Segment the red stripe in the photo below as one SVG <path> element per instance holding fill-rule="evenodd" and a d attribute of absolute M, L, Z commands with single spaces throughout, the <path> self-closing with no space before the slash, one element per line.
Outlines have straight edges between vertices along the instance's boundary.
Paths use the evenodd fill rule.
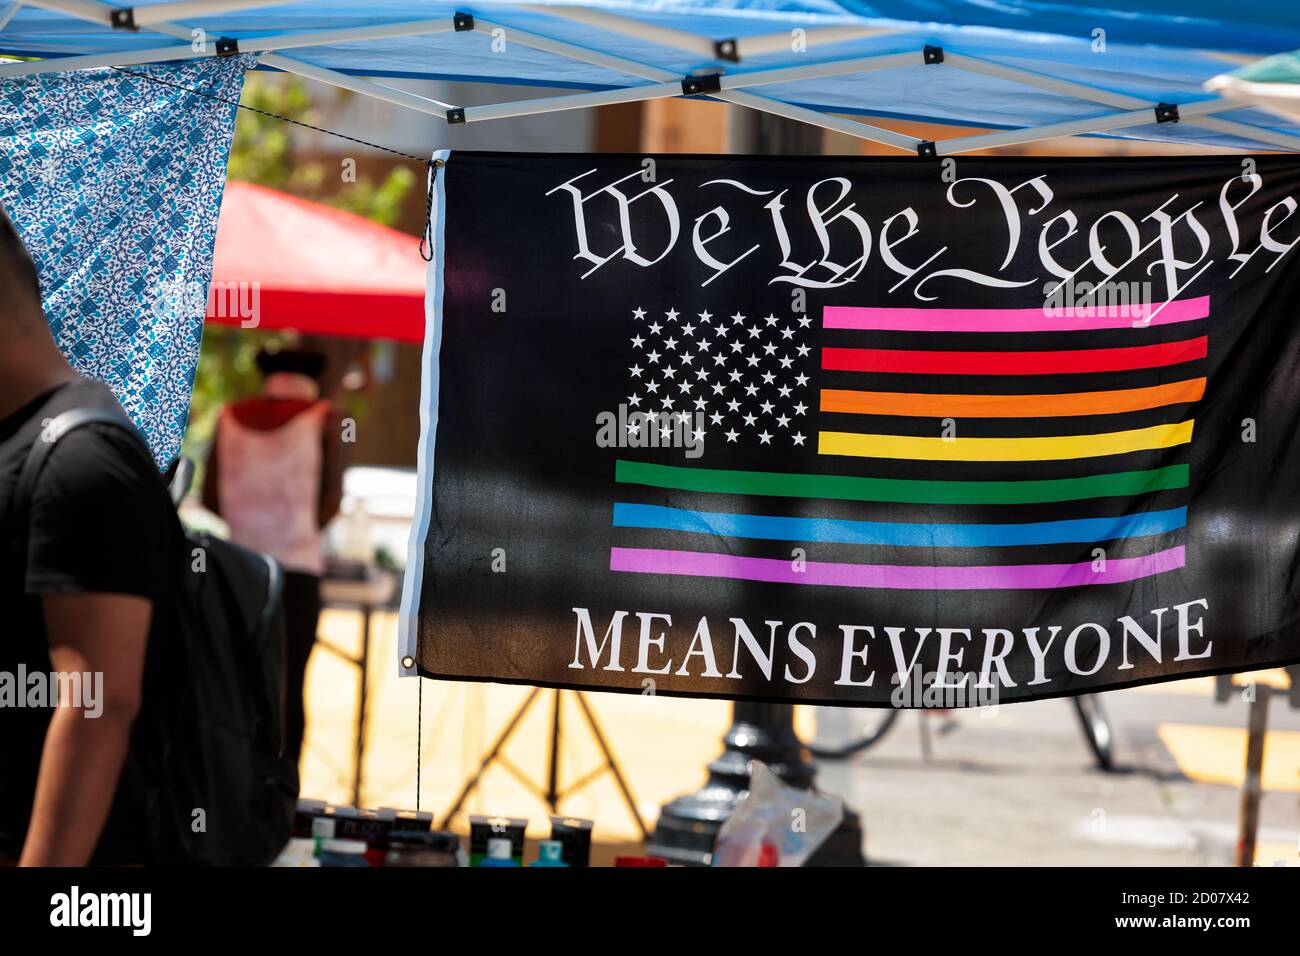
<path fill-rule="evenodd" d="M 1105 349 L 1000 352 L 994 351 L 945 351 L 839 348 L 823 348 L 822 353 L 822 369 L 840 371 L 939 374 L 1006 375 L 1063 374 L 1118 371 L 1166 366 L 1203 359 L 1207 356 L 1207 338 L 1202 336 L 1192 339 L 1161 344 Z"/>

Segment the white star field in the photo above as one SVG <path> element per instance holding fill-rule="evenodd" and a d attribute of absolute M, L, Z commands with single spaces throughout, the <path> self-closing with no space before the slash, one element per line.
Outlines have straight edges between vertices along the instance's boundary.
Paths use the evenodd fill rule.
<path fill-rule="evenodd" d="M 695 429 L 695 440 L 715 439 L 734 446 L 804 447 L 810 431 L 808 419 L 814 399 L 809 374 L 816 360 L 806 340 L 812 322 L 806 315 L 786 316 L 715 315 L 706 310 L 692 315 L 672 309 L 656 314 L 639 307 L 632 311 L 634 323 L 626 400 L 629 410 L 676 417 L 683 422 L 694 421 L 696 413 L 703 414 L 703 426 Z M 665 424 L 659 430 L 666 439 L 672 430 Z"/>

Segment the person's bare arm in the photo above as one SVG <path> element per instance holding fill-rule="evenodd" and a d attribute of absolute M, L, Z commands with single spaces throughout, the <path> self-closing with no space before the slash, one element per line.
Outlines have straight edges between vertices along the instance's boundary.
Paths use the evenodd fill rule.
<path fill-rule="evenodd" d="M 346 465 L 345 447 L 342 439 L 343 429 L 342 413 L 334 407 L 325 416 L 323 425 L 321 479 L 319 494 L 318 526 L 323 529 L 340 510 L 343 493 L 343 475 Z"/>
<path fill-rule="evenodd" d="M 152 603 L 144 597 L 110 594 L 43 595 L 42 602 L 52 664 L 56 673 L 102 674 L 102 684 L 89 683 L 100 695 L 100 700 L 88 700 L 85 690 L 77 706 L 61 706 L 54 711 L 44 743 L 29 830 L 20 861 L 23 866 L 81 866 L 87 864 L 104 828 L 127 752 L 132 724 L 138 711 Z"/>

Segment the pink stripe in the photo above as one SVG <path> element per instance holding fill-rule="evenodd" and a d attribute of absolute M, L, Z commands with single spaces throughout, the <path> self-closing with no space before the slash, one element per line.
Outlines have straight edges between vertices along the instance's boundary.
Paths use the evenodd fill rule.
<path fill-rule="evenodd" d="M 1136 325 L 1165 325 L 1206 318 L 1209 313 L 1209 296 L 1159 303 L 1137 304 L 1127 307 L 1112 305 L 1089 310 L 1086 306 L 1049 310 L 1045 307 L 1020 309 L 910 308 L 877 308 L 833 306 L 824 308 L 823 325 L 829 329 L 936 332 L 1047 332 L 1127 328 Z"/>
<path fill-rule="evenodd" d="M 789 584 L 917 590 L 1043 589 L 1128 582 L 1183 567 L 1185 563 L 1185 547 L 1179 546 L 1147 556 L 1107 560 L 1104 571 L 1094 571 L 1092 563 L 976 566 L 955 567 L 871 565 L 840 563 L 806 562 L 802 571 L 796 571 L 788 559 L 755 558 L 708 552 L 623 548 L 611 548 L 610 567 L 611 571 L 721 578 Z"/>

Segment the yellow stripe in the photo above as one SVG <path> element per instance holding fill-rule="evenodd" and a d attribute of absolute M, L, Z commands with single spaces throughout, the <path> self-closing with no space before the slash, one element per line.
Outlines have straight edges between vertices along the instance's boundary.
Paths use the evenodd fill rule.
<path fill-rule="evenodd" d="M 955 437 L 951 438 L 863 434 L 840 432 L 820 432 L 818 449 L 821 454 L 876 458 L 948 461 L 1031 461 L 1088 458 L 1176 446 L 1191 441 L 1194 419 L 1181 423 L 1099 434 L 1043 437 L 988 438 Z"/>

